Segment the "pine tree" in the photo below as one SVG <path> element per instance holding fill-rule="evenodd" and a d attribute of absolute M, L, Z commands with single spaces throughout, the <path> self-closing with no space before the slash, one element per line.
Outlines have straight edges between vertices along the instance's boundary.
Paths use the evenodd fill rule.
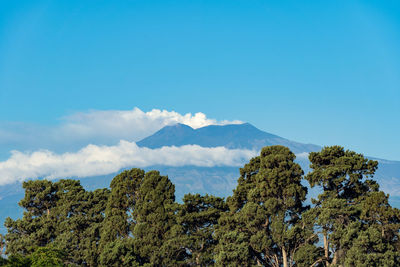
<path fill-rule="evenodd" d="M 135 206 L 139 195 L 138 192 L 145 174 L 144 170 L 136 169 L 133 169 L 124 171 L 113 178 L 110 185 L 111 189 L 111 193 L 107 203 L 107 207 L 105 212 L 106 216 L 102 228 L 100 248 L 101 252 L 100 260 L 102 266 L 130 266 L 136 264 L 136 257 L 133 246 L 132 235 L 132 230 L 136 221 L 134 214 Z"/>
<path fill-rule="evenodd" d="M 227 206 L 223 198 L 206 195 L 202 196 L 198 194 L 186 194 L 183 199 L 183 204 L 179 205 L 179 210 L 176 216 L 177 226 L 173 235 L 176 237 L 171 240 L 168 240 L 169 244 L 172 241 L 183 247 L 186 253 L 184 263 L 189 266 L 211 266 L 214 262 L 214 249 L 217 241 L 213 235 L 215 231 L 215 227 L 222 212 L 227 211 Z"/>
<path fill-rule="evenodd" d="M 63 190 L 64 197 L 60 197 L 60 202 L 65 203 L 70 203 L 64 205 L 60 204 L 60 209 L 64 210 L 60 214 L 67 212 L 63 216 L 64 220 L 60 220 L 58 226 L 60 230 L 54 242 L 54 246 L 64 251 L 68 254 L 68 262 L 79 265 L 92 266 L 97 266 L 100 251 L 99 247 L 101 227 L 104 219 L 104 213 L 109 193 L 109 189 L 99 189 L 92 192 L 70 188 L 70 190 Z"/>
<path fill-rule="evenodd" d="M 136 220 L 133 230 L 135 252 L 139 255 L 139 261 L 140 265 L 149 264 L 153 266 L 171 266 L 180 261 L 183 254 L 182 248 L 177 251 L 170 244 L 166 246 L 166 240 L 171 239 L 172 235 L 171 229 L 176 225 L 175 218 L 175 213 L 177 209 L 175 202 L 175 188 L 167 176 L 161 176 L 158 171 L 151 171 L 146 173 L 138 192 L 138 197 L 134 212 L 134 216 Z"/>
<path fill-rule="evenodd" d="M 30 267 L 61 267 L 65 266 L 64 263 L 65 256 L 66 256 L 64 252 L 56 249 L 45 247 L 40 247 L 31 255 L 30 259 L 31 263 Z"/>
<path fill-rule="evenodd" d="M 136 169 L 131 169 L 123 172 L 114 177 L 110 184 L 111 194 L 107 203 L 106 214 L 106 218 L 104 224 L 104 229 L 102 235 L 102 242 L 109 242 L 119 238 L 126 238 L 130 235 L 132 226 L 135 222 L 133 214 L 138 196 L 138 192 L 145 174 L 144 170 Z"/>
<path fill-rule="evenodd" d="M 22 219 L 13 220 L 8 217 L 5 224 L 8 229 L 6 237 L 8 255 L 17 255 L 28 256 L 35 252 L 38 248 L 43 247 L 63 250 L 68 256 L 64 259 L 67 263 L 71 264 L 91 266 L 97 266 L 98 252 L 98 246 L 100 238 L 100 227 L 104 218 L 105 205 L 110 191 L 106 189 L 97 190 L 93 192 L 86 192 L 78 180 L 66 180 L 61 180 L 55 183 L 44 180 L 40 180 L 25 182 L 23 185 L 26 191 L 24 199 L 20 201 L 20 205 L 26 210 Z"/>
<path fill-rule="evenodd" d="M 312 187 L 317 185 L 321 187 L 323 191 L 319 196 L 317 200 L 313 200 L 315 207 L 309 212 L 315 215 L 317 229 L 320 229 L 324 243 L 324 256 L 319 260 L 324 262 L 326 266 L 335 265 L 343 265 L 346 260 L 355 255 L 356 244 L 360 241 L 360 236 L 365 235 L 371 237 L 377 228 L 368 228 L 372 225 L 378 226 L 374 222 L 374 215 L 379 217 L 383 215 L 381 208 L 387 206 L 387 202 L 379 192 L 379 186 L 372 178 L 377 168 L 378 163 L 352 151 L 346 150 L 340 146 L 324 147 L 320 152 L 313 152 L 309 155 L 312 171 L 306 177 Z M 381 221 L 379 228 L 387 228 Z"/>
<path fill-rule="evenodd" d="M 312 244 L 316 241 L 316 237 L 301 219 L 301 213 L 306 209 L 303 205 L 306 196 L 307 190 L 301 183 L 303 172 L 300 166 L 294 162 L 295 156 L 288 148 L 281 146 L 270 146 L 262 149 L 260 156 L 254 158 L 240 170 L 241 176 L 238 181 L 238 185 L 232 197 L 227 199 L 231 210 L 220 218 L 217 232 L 220 243 L 217 248 L 217 264 L 222 266 L 228 264 L 243 264 L 247 266 L 255 265 L 276 266 L 293 266 L 295 254 L 300 247 Z"/>
<path fill-rule="evenodd" d="M 56 207 L 58 198 L 56 195 L 57 188 L 52 182 L 45 180 L 37 180 L 35 181 L 28 181 L 23 183 L 23 187 L 25 190 L 25 197 L 19 203 L 20 206 L 26 210 L 22 219 L 12 220 L 11 218 L 7 218 L 4 225 L 8 228 L 8 232 L 5 237 L 7 243 L 6 254 L 15 254 L 28 255 L 34 251 L 37 246 L 46 246 L 54 240 L 56 236 L 56 227 L 52 210 Z"/>

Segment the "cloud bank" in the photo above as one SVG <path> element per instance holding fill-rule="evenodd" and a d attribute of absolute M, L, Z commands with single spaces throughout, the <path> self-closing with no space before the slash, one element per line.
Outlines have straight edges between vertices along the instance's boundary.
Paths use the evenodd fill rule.
<path fill-rule="evenodd" d="M 243 122 L 239 121 L 218 121 L 214 119 L 207 118 L 206 114 L 199 112 L 194 114 L 188 113 L 183 115 L 174 111 L 154 109 L 148 112 L 144 112 L 136 107 L 134 109 L 126 111 L 117 110 L 105 111 L 99 111 L 97 110 L 84 113 L 77 113 L 63 118 L 65 123 L 60 130 L 65 133 L 73 135 L 78 135 L 82 137 L 89 137 L 100 136 L 109 137 L 126 140 L 138 141 L 143 138 L 151 134 L 165 126 L 178 123 L 182 123 L 195 128 L 199 128 L 211 125 L 239 124 Z"/>
<path fill-rule="evenodd" d="M 49 179 L 74 177 L 81 178 L 85 177 L 110 174 L 129 167 L 145 167 L 155 165 L 180 166 L 189 165 L 206 167 L 221 166 L 240 166 L 258 153 L 256 151 L 236 149 L 229 149 L 222 147 L 207 148 L 196 145 L 189 145 L 178 147 L 164 147 L 157 149 L 142 148 L 137 146 L 135 142 L 121 141 L 116 146 L 105 146 L 89 145 L 74 153 L 67 153 L 57 154 L 48 150 L 43 150 L 30 153 L 25 153 L 17 151 L 12 151 L 11 157 L 5 161 L 0 162 L 0 185 L 3 185 L 28 179 L 43 178 Z"/>
<path fill-rule="evenodd" d="M 0 155 L 0 159 L 8 157 L 8 152 L 12 150 L 27 151 L 25 150 L 35 151 L 41 149 L 48 149 L 60 153 L 73 151 L 83 147 L 89 144 L 104 145 L 115 145 L 121 140 L 134 141 L 138 141 L 150 135 L 165 126 L 180 123 L 186 124 L 194 128 L 198 128 L 210 125 L 241 124 L 241 121 L 219 121 L 215 119 L 208 118 L 205 114 L 200 112 L 193 114 L 190 113 L 182 114 L 172 111 L 155 109 L 145 112 L 136 107 L 131 110 L 94 110 L 86 112 L 80 112 L 61 118 L 60 123 L 54 126 L 47 126 L 16 122 L 0 123 L 0 151 L 7 154 Z"/>

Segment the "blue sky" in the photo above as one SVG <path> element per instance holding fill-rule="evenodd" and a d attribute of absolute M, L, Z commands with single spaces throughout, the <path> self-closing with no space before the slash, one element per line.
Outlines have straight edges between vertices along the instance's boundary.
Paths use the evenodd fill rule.
<path fill-rule="evenodd" d="M 154 108 L 175 111 L 181 114 L 202 112 L 218 120 L 239 120 L 249 122 L 261 129 L 296 141 L 327 145 L 339 144 L 367 155 L 400 161 L 399 123 L 400 107 L 400 4 L 395 1 L 261 1 L 254 0 L 202 1 L 8 1 L 0 1 L 0 127 L 6 123 L 16 123 L 46 127 L 59 124 L 62 117 L 90 110 L 130 110 L 135 106 L 146 112 Z"/>

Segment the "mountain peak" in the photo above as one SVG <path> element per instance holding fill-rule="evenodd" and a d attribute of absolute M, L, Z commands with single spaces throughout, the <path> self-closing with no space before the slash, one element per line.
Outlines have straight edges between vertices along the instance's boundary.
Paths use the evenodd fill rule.
<path fill-rule="evenodd" d="M 177 124 L 168 125 L 162 128 L 161 130 L 166 128 L 179 129 L 189 129 L 194 130 L 193 128 L 188 125 L 180 123 L 175 123 Z"/>
<path fill-rule="evenodd" d="M 177 124 L 166 126 L 152 135 L 138 142 L 138 146 L 152 148 L 158 148 L 166 146 L 198 145 L 204 147 L 214 147 L 223 146 L 232 149 L 249 149 L 260 150 L 262 147 L 272 145 L 283 145 L 288 147 L 295 153 L 315 151 L 320 149 L 317 145 L 304 144 L 291 141 L 273 134 L 262 131 L 249 123 L 221 125 L 211 125 L 196 129 L 184 124 L 178 123 Z"/>

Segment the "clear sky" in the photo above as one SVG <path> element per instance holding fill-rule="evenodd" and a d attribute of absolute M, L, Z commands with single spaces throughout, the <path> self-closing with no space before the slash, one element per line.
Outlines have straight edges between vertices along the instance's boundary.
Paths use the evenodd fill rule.
<path fill-rule="evenodd" d="M 56 125 L 63 116 L 90 110 L 130 110 L 135 106 L 147 112 L 154 108 L 175 111 L 181 114 L 202 112 L 218 120 L 239 120 L 249 122 L 261 129 L 296 141 L 327 145 L 339 144 L 367 155 L 400 161 L 399 123 L 400 107 L 400 1 L 269 1 L 265 0 L 187 1 L 152 0 L 132 1 L 27 1 L 1 0 L 0 5 L 0 123 L 15 122 L 29 124 Z"/>

